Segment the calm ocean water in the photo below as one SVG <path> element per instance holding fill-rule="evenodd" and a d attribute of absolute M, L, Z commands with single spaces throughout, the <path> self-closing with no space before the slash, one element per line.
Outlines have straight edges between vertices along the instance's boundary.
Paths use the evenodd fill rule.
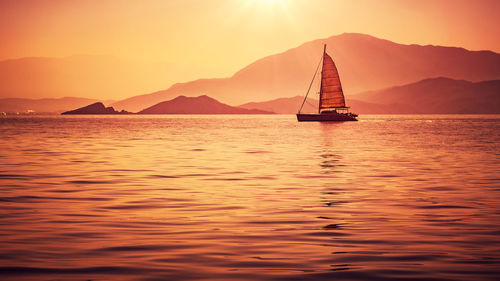
<path fill-rule="evenodd" d="M 361 116 L 359 122 L 333 123 L 298 123 L 292 115 L 255 116 L 61 116 L 0 118 L 0 279 L 5 280 L 500 280 L 500 115 L 435 115 Z"/>

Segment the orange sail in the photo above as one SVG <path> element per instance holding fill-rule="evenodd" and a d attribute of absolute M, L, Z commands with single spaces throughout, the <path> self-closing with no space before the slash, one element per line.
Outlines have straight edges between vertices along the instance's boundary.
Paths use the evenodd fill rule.
<path fill-rule="evenodd" d="M 321 82 L 320 97 L 319 110 L 325 109 L 342 108 L 346 106 L 341 84 L 338 72 L 334 62 L 330 56 L 325 52 L 324 52 L 322 73 Z"/>

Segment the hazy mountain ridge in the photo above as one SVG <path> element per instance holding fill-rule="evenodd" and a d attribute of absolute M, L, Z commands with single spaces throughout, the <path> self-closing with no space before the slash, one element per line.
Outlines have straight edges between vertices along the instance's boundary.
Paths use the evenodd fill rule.
<path fill-rule="evenodd" d="M 495 80 L 475 82 L 438 77 L 421 80 L 414 83 L 361 93 L 346 99 L 347 106 L 351 106 L 351 111 L 360 114 L 426 114 L 460 114 L 464 113 L 475 114 L 500 114 L 500 80 Z M 283 114 L 293 114 L 297 112 L 304 99 L 303 95 L 290 98 L 283 98 L 262 102 L 254 102 L 241 105 L 240 107 L 274 111 Z M 301 112 L 318 112 L 318 99 L 309 98 Z"/>
<path fill-rule="evenodd" d="M 422 114 L 426 113 L 459 114 L 500 114 L 500 80 L 491 80 L 487 81 L 473 82 L 462 80 L 458 80 L 442 77 L 423 79 L 418 82 L 388 88 L 374 91 L 370 91 L 352 96 L 357 100 L 364 102 L 380 104 L 387 106 L 391 109 L 391 112 L 366 112 L 369 113 L 409 113 Z M 397 107 L 394 103 L 398 103 Z"/>
<path fill-rule="evenodd" d="M 298 110 L 304 99 L 304 96 L 294 96 L 296 97 L 284 98 L 280 98 L 268 101 L 262 102 L 252 102 L 243 104 L 237 107 L 243 108 L 250 109 L 256 109 L 270 111 L 280 114 L 293 114 L 298 112 Z M 303 107 L 302 112 L 318 112 L 318 100 L 308 97 L 307 101 L 305 102 Z"/>
<path fill-rule="evenodd" d="M 167 87 L 190 76 L 190 67 L 161 62 L 141 62 L 113 56 L 101 55 L 75 55 L 61 58 L 47 57 L 27 57 L 0 61 L 0 98 L 53 98 L 69 96 L 92 98 L 98 101 L 101 97 L 130 96 Z"/>
<path fill-rule="evenodd" d="M 375 111 L 374 113 L 393 113 L 394 108 L 410 108 L 397 100 L 377 101 L 362 99 L 370 96 L 367 91 L 376 92 L 398 85 L 406 85 L 431 77 L 443 76 L 456 80 L 466 80 L 474 82 L 500 79 L 500 54 L 489 51 L 470 51 L 462 48 L 434 46 L 404 45 L 362 34 L 348 33 L 311 41 L 281 53 L 265 57 L 254 62 L 227 78 L 202 79 L 176 84 L 165 90 L 129 98 L 111 104 L 114 108 L 135 112 L 181 95 L 188 96 L 208 95 L 222 102 L 232 105 L 304 95 L 321 56 L 323 43 L 328 43 L 328 51 L 335 60 L 340 73 L 346 98 L 354 109 L 358 107 L 361 113 Z M 100 81 L 98 92 L 102 96 L 116 88 L 126 86 L 136 92 L 137 82 L 129 70 L 124 69 L 123 61 L 116 58 L 100 57 L 105 62 L 99 62 L 95 56 L 74 56 L 62 59 L 48 58 L 27 58 L 8 60 L 0 62 L 0 94 L 23 96 L 36 89 L 41 96 L 63 94 L 60 90 L 78 85 L 78 93 L 96 93 L 95 85 L 88 85 L 87 81 Z M 12 99 L 0 99 L 0 111 L 21 112 L 29 109 L 39 112 L 60 112 L 98 101 L 97 99 L 73 98 L 82 100 L 78 103 L 61 103 L 55 99 L 27 100 L 11 98 Z M 142 69 L 137 69 L 133 72 L 140 72 L 145 76 L 155 75 L 161 81 L 162 73 L 151 73 Z M 73 68 L 76 62 L 83 65 L 83 69 L 76 71 L 66 71 Z M 49 79 L 45 79 L 43 74 L 48 71 L 52 73 Z M 448 84 L 438 83 L 433 87 L 448 87 Z M 292 112 L 287 108 L 287 113 L 295 113 L 301 101 Z M 388 104 L 398 104 L 398 106 L 385 107 Z M 158 84 L 152 84 L 147 87 L 158 87 Z M 453 95 L 447 94 L 448 99 L 452 99 Z M 68 96 L 74 92 L 63 92 Z M 489 107 L 490 102 L 482 101 Z"/>
<path fill-rule="evenodd" d="M 304 96 L 295 96 L 297 97 L 283 98 L 262 102 L 252 102 L 241 105 L 238 107 L 250 109 L 256 109 L 272 111 L 281 114 L 296 114 L 298 111 L 304 100 Z M 392 108 L 386 105 L 373 103 L 350 99 L 347 99 L 346 102 L 349 107 L 351 107 L 351 111 L 357 113 L 392 113 Z M 310 97 L 309 96 L 301 111 L 303 113 L 318 113 L 318 100 Z"/>
<path fill-rule="evenodd" d="M 55 98 L 35 99 L 13 98 L 8 98 L 0 99 L 0 111 L 5 112 L 25 112 L 28 110 L 32 110 L 36 113 L 59 113 L 73 108 L 77 108 L 93 103 L 98 102 L 98 100 L 85 98 L 69 97 L 62 98 Z M 115 101 L 102 101 L 105 103 L 112 103 Z"/>
<path fill-rule="evenodd" d="M 203 79 L 173 85 L 169 89 L 126 99 L 113 104 L 116 108 L 137 109 L 180 95 L 193 96 L 206 94 L 229 104 L 240 104 L 253 101 L 264 101 L 277 98 L 298 96 L 305 93 L 322 53 L 323 43 L 328 43 L 328 51 L 335 61 L 339 70 L 345 94 L 347 98 L 356 93 L 410 83 L 431 77 L 442 76 L 473 81 L 491 80 L 500 78 L 500 54 L 489 51 L 471 51 L 461 48 L 436 46 L 404 45 L 362 34 L 348 33 L 328 38 L 311 41 L 279 54 L 268 56 L 254 62 L 237 72 L 231 78 Z"/>

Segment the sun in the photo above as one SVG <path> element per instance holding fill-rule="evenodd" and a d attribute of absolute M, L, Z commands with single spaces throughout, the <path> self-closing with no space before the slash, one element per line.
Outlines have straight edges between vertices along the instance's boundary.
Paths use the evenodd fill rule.
<path fill-rule="evenodd" d="M 285 0 L 250 0 L 253 2 L 259 4 L 266 5 L 283 4 Z"/>
<path fill-rule="evenodd" d="M 259 9 L 271 10 L 284 8 L 286 0 L 246 0 L 246 6 L 255 7 Z"/>
<path fill-rule="evenodd" d="M 250 10 L 261 15 L 268 14 L 273 14 L 277 12 L 282 12 L 288 9 L 287 4 L 288 6 L 287 0 L 244 0 L 241 2 L 241 8 L 245 9 Z"/>

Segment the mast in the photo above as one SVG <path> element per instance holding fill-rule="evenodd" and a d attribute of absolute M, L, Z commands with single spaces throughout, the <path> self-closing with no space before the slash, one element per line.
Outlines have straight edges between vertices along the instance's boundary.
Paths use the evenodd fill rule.
<path fill-rule="evenodd" d="M 318 113 L 322 112 L 321 111 L 321 103 L 322 91 L 323 93 L 322 88 L 324 88 L 320 86 L 319 104 L 318 109 Z M 326 53 L 326 52 L 326 42 L 324 45 L 324 50 L 322 58 L 323 58 L 323 61 Z M 321 73 L 321 77 L 320 81 L 324 81 L 323 80 L 323 76 L 324 66 L 323 64 Z M 323 82 L 319 82 L 321 83 Z"/>

